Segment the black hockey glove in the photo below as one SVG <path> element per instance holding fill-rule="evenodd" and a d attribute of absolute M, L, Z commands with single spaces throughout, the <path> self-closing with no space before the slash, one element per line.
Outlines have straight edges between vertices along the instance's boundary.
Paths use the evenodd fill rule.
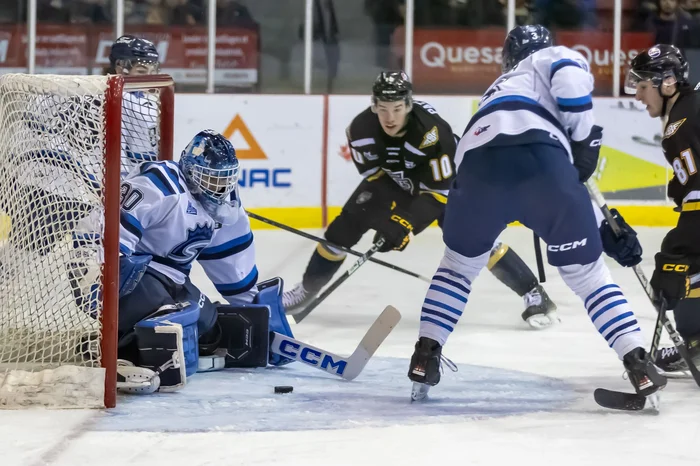
<path fill-rule="evenodd" d="M 387 252 L 391 250 L 401 251 L 406 248 L 410 240 L 410 234 L 413 229 L 412 221 L 403 213 L 395 209 L 391 211 L 390 217 L 378 227 L 377 231 L 374 237 L 374 244 L 378 241 L 381 236 L 386 240 L 382 247 L 377 251 L 381 252 Z"/>
<path fill-rule="evenodd" d="M 669 254 L 660 252 L 656 254 L 655 259 L 656 266 L 650 282 L 653 292 L 653 301 L 655 305 L 660 306 L 662 310 L 674 309 L 681 300 L 688 296 L 690 289 L 689 271 L 692 263 L 687 256 L 675 254 Z"/>
<path fill-rule="evenodd" d="M 624 267 L 632 267 L 640 263 L 642 259 L 642 247 L 637 237 L 636 231 L 626 223 L 624 219 L 616 209 L 611 209 L 611 212 L 621 230 L 619 235 L 615 234 L 607 220 L 604 220 L 599 229 L 602 241 L 603 249 L 607 255 Z"/>
<path fill-rule="evenodd" d="M 579 172 L 579 180 L 583 182 L 587 181 L 595 171 L 597 167 L 602 142 L 603 132 L 603 128 L 594 124 L 588 137 L 581 141 L 570 141 L 573 159 L 573 164 Z"/>

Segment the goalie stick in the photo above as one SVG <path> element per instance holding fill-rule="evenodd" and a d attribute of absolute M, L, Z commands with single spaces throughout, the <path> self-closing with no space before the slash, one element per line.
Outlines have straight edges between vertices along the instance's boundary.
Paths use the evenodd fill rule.
<path fill-rule="evenodd" d="M 274 353 L 311 366 L 342 378 L 349 381 L 355 379 L 361 372 L 379 347 L 399 322 L 401 318 L 399 311 L 392 306 L 387 306 L 374 322 L 350 357 L 342 357 L 292 338 L 273 332 L 270 350 Z"/>
<path fill-rule="evenodd" d="M 700 386 L 700 371 L 692 362 L 682 339 L 666 315 L 666 311 L 655 305 L 653 301 L 653 291 L 640 265 L 636 265 L 632 269 L 658 314 L 652 342 L 649 353 L 651 358 L 655 359 L 661 336 L 661 325 L 665 328 L 681 356 L 687 364 L 695 382 Z M 658 407 L 658 396 L 648 398 L 641 395 L 602 389 L 597 389 L 594 393 L 594 399 L 600 405 L 607 408 L 626 410 L 641 410 L 646 406 L 648 400 L 654 409 Z M 621 230 L 610 210 L 602 194 L 594 181 L 589 180 L 585 183 L 592 198 L 603 214 L 615 234 L 619 234 Z"/>

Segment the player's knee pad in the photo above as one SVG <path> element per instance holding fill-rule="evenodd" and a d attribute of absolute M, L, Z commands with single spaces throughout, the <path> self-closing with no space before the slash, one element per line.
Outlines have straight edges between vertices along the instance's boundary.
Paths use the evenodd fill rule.
<path fill-rule="evenodd" d="M 187 377 L 197 372 L 199 354 L 198 349 L 198 337 L 197 322 L 199 318 L 200 309 L 197 303 L 186 302 L 172 305 L 163 305 L 154 315 L 135 324 L 135 330 L 139 352 L 139 365 L 154 371 L 160 378 L 160 391 L 174 391 L 184 387 Z"/>

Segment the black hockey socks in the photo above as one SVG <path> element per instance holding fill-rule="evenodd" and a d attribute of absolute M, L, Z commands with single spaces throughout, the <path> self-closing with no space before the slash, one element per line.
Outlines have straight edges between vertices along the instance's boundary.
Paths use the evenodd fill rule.
<path fill-rule="evenodd" d="M 494 276 L 520 296 L 522 297 L 537 286 L 538 282 L 534 274 L 519 256 L 505 244 L 499 243 L 492 250 L 487 266 Z"/>
<path fill-rule="evenodd" d="M 310 260 L 303 277 L 303 287 L 308 293 L 315 294 L 319 292 L 332 278 L 334 274 L 338 271 L 347 254 L 330 247 L 319 243 Z"/>

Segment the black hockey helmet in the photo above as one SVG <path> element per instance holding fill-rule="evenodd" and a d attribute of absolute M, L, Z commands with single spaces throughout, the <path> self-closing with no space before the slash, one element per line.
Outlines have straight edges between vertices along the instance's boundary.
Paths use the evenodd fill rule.
<path fill-rule="evenodd" d="M 411 82 L 407 74 L 402 71 L 386 71 L 381 73 L 375 80 L 372 90 L 372 105 L 374 106 L 378 101 L 393 102 L 404 101 L 408 107 L 412 107 L 412 95 L 413 91 Z"/>
<path fill-rule="evenodd" d="M 159 70 L 159 55 L 155 46 L 151 41 L 130 35 L 123 35 L 116 40 L 113 44 L 109 55 L 111 72 L 115 72 L 116 66 L 120 66 L 128 72 L 135 64 L 145 65 L 155 72 Z"/>
<path fill-rule="evenodd" d="M 548 29 L 540 25 L 525 25 L 516 27 L 509 32 L 504 43 L 502 55 L 502 72 L 506 73 L 510 71 L 521 61 L 530 55 L 542 49 L 553 46 L 553 40 L 552 35 Z"/>
<path fill-rule="evenodd" d="M 682 53 L 675 45 L 657 44 L 637 55 L 632 61 L 625 82 L 625 92 L 629 94 L 635 94 L 638 83 L 644 81 L 650 81 L 653 87 L 659 88 L 659 92 L 661 92 L 661 84 L 665 81 L 669 84 L 668 78 L 672 78 L 671 83 L 674 81 L 680 86 L 687 86 L 689 83 L 689 65 Z"/>

